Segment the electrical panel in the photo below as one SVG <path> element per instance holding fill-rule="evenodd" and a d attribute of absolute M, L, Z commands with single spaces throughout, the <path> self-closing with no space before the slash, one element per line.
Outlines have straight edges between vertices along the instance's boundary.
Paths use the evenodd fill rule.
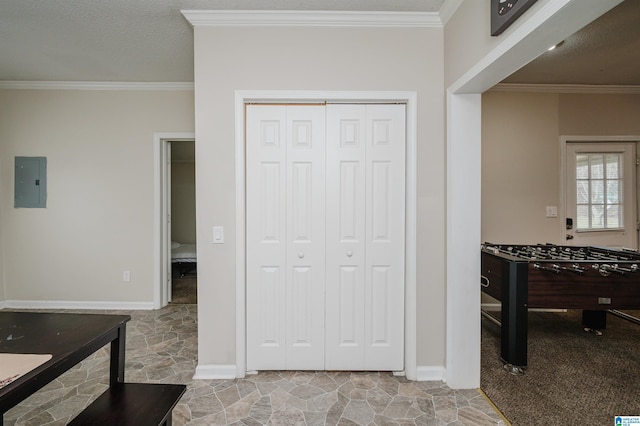
<path fill-rule="evenodd" d="M 46 208 L 47 188 L 46 157 L 15 157 L 15 165 L 14 208 Z"/>

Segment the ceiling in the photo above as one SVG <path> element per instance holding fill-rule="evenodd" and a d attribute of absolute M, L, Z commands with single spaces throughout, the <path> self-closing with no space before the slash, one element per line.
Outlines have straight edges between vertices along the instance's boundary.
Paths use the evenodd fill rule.
<path fill-rule="evenodd" d="M 306 10 L 438 12 L 446 0 L 107 0 L 0 0 L 0 81 L 89 81 L 112 82 L 193 82 L 193 29 L 179 11 L 184 10 Z M 556 49 L 543 55 L 503 81 L 509 83 L 640 85 L 640 0 L 628 0 L 566 40 Z"/>
<path fill-rule="evenodd" d="M 180 10 L 307 10 L 437 12 L 446 0 L 0 0 L 0 81 L 104 81 L 127 82 L 193 82 L 193 29 L 181 14 Z"/>
<path fill-rule="evenodd" d="M 542 55 L 504 80 L 503 83 L 548 84 L 616 85 L 621 86 L 640 86 L 640 0 L 626 0 L 576 33 L 565 39 L 557 48 Z"/>

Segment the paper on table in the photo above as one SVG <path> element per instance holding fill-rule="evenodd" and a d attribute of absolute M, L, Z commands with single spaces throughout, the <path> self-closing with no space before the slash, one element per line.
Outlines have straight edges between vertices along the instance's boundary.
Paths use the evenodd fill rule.
<path fill-rule="evenodd" d="M 5 386 L 25 374 L 46 362 L 52 358 L 52 354 L 22 354 L 0 353 L 0 388 Z"/>

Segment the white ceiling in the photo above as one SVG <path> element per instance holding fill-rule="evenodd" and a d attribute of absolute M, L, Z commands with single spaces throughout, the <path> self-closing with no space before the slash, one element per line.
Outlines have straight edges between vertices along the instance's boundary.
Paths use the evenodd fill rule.
<path fill-rule="evenodd" d="M 184 10 L 320 10 L 355 11 L 406 11 L 437 12 L 446 0 L 47 0 L 0 0 L 0 81 L 114 81 L 137 82 L 193 82 L 193 29 L 179 11 Z"/>
<path fill-rule="evenodd" d="M 179 11 L 187 10 L 303 10 L 438 12 L 447 0 L 0 0 L 0 81 L 89 81 L 112 82 L 193 82 L 193 29 Z M 640 85 L 640 0 L 627 0 L 620 5 L 564 42 L 558 49 L 543 55 L 504 81 L 511 83 L 539 83 Z"/>

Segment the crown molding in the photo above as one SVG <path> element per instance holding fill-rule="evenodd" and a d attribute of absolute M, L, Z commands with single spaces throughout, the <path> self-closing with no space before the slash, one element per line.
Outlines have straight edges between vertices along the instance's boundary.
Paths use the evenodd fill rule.
<path fill-rule="evenodd" d="M 0 81 L 0 89 L 46 90 L 97 90 L 120 91 L 124 90 L 129 91 L 149 91 L 153 90 L 176 91 L 194 91 L 194 82 L 120 82 L 78 81 Z"/>
<path fill-rule="evenodd" d="M 442 21 L 438 12 L 398 12 L 366 11 L 278 11 L 258 10 L 248 11 L 212 10 L 181 10 L 182 15 L 194 26 L 225 27 L 263 26 L 270 27 L 394 27 L 417 28 L 442 27 Z"/>
<path fill-rule="evenodd" d="M 440 19 L 442 23 L 442 26 L 444 26 L 454 14 L 462 3 L 464 0 L 445 0 L 440 9 L 438 13 L 439 13 Z"/>
<path fill-rule="evenodd" d="M 499 83 L 489 90 L 493 92 L 527 92 L 550 93 L 583 94 L 640 94 L 640 86 L 634 85 L 592 85 L 570 84 L 523 84 Z"/>

